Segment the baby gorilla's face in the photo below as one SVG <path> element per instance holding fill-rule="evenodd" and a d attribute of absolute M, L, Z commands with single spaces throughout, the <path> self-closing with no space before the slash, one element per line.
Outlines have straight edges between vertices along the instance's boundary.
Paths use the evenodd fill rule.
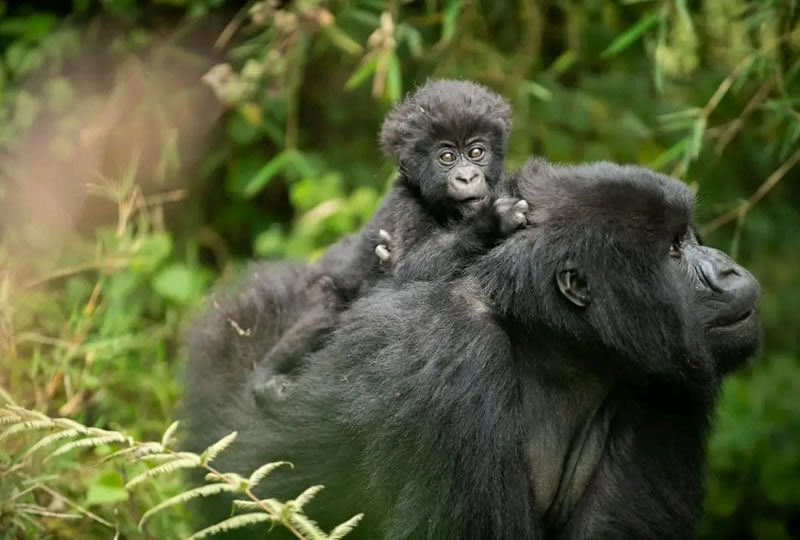
<path fill-rule="evenodd" d="M 490 202 L 490 188 L 487 179 L 489 165 L 492 159 L 490 147 L 487 141 L 481 137 L 474 137 L 462 143 L 451 141 L 444 141 L 433 150 L 431 157 L 440 182 L 444 184 L 447 197 L 465 209 L 482 208 Z"/>

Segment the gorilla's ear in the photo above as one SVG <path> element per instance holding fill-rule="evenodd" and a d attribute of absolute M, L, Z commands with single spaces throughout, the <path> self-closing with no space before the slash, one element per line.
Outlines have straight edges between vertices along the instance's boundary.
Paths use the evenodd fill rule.
<path fill-rule="evenodd" d="M 591 299 L 590 288 L 583 273 L 577 265 L 568 260 L 564 260 L 559 266 L 556 272 L 556 279 L 560 292 L 571 302 L 577 306 L 581 307 L 585 307 L 590 303 Z"/>

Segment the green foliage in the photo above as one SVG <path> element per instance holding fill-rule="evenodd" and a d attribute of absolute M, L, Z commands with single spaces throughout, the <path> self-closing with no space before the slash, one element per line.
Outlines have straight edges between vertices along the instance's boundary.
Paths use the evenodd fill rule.
<path fill-rule="evenodd" d="M 212 283 L 250 257 L 311 259 L 368 219 L 394 175 L 393 164 L 380 157 L 375 136 L 389 105 L 430 75 L 481 80 L 511 100 L 515 113 L 508 164 L 515 167 L 534 151 L 557 161 L 610 160 L 645 164 L 682 178 L 697 191 L 705 241 L 729 251 L 751 269 L 763 285 L 764 350 L 748 369 L 727 381 L 709 449 L 709 475 L 702 538 L 786 538 L 799 536 L 800 497 L 794 480 L 800 477 L 800 344 L 800 281 L 796 231 L 800 229 L 800 10 L 796 2 L 735 0 L 600 2 L 453 0 L 314 0 L 233 2 L 223 0 L 75 1 L 50 8 L 0 1 L 0 197 L 3 241 L 0 252 L 0 384 L 27 408 L 74 419 L 111 437 L 121 425 L 134 441 L 155 438 L 170 421 L 179 395 L 181 330 Z M 147 489 L 126 490 L 131 477 L 82 458 L 111 452 L 105 444 L 51 458 L 58 476 L 18 467 L 25 450 L 12 431 L 0 447 L 0 496 L 16 510 L 0 510 L 0 531 L 12 522 L 26 532 L 81 538 L 108 537 L 110 529 L 132 534 L 146 509 L 186 497 L 174 474 Z M 188 536 L 191 527 L 178 507 L 168 504 L 145 522 L 152 538 Z M 244 507 L 225 527 L 286 509 L 263 500 L 264 509 Z M 48 445 L 87 433 L 65 423 Z M 49 416 L 30 418 L 28 427 L 47 426 Z"/>
<path fill-rule="evenodd" d="M 0 434 L 0 441 L 28 432 L 47 430 L 52 432 L 38 441 L 25 452 L 25 457 L 57 444 L 61 445 L 46 457 L 45 461 L 80 448 L 97 448 L 118 444 L 121 448 L 106 457 L 104 461 L 127 460 L 128 467 L 134 469 L 139 464 L 146 464 L 145 468 L 122 485 L 117 474 L 109 471 L 99 476 L 98 481 L 91 484 L 86 497 L 86 505 L 118 502 L 127 500 L 131 489 L 149 480 L 180 470 L 197 468 L 207 470 L 206 480 L 213 483 L 183 491 L 163 501 L 144 512 L 138 523 L 139 532 L 150 518 L 165 509 L 199 498 L 223 492 L 242 495 L 247 499 L 235 501 L 234 509 L 247 509 L 248 513 L 236 515 L 224 521 L 190 535 L 188 539 L 198 539 L 259 522 L 275 523 L 287 527 L 297 538 L 312 540 L 339 540 L 357 525 L 361 518 L 360 514 L 339 525 L 328 535 L 303 513 L 303 508 L 323 486 L 313 486 L 286 503 L 271 499 L 260 500 L 251 491 L 278 466 L 291 464 L 284 462 L 269 463 L 260 467 L 247 478 L 234 473 L 219 472 L 210 465 L 214 458 L 231 445 L 238 435 L 234 432 L 213 444 L 200 454 L 173 450 L 174 436 L 179 423 L 172 423 L 163 434 L 159 442 L 140 442 L 120 432 L 88 427 L 66 418 L 50 418 L 41 413 L 13 405 L 0 407 L 0 425 L 8 426 Z M 5 532 L 15 535 L 30 531 L 31 516 L 49 516 L 63 519 L 80 518 L 78 514 L 62 514 L 51 512 L 35 502 L 35 484 L 33 489 L 5 494 L 0 491 L 4 505 L 10 509 Z M 96 520 L 100 524 L 112 529 L 110 523 L 79 507 L 81 513 Z M 8 476 L 20 475 L 26 464 L 18 462 Z M 62 443 L 66 438 L 72 441 Z"/>

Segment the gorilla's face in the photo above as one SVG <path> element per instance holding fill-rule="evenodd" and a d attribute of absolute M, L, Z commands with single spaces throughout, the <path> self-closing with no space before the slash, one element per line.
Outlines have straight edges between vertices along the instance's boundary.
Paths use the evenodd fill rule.
<path fill-rule="evenodd" d="M 695 316 L 705 333 L 710 352 L 715 358 L 726 357 L 729 362 L 739 363 L 756 352 L 760 344 L 761 328 L 757 307 L 761 292 L 760 286 L 753 276 L 724 253 L 716 249 L 700 245 L 694 231 L 688 230 L 675 238 L 670 248 L 670 257 L 679 270 L 694 287 Z"/>
<path fill-rule="evenodd" d="M 533 159 L 516 176 L 517 187 L 532 209 L 528 216 L 531 226 L 509 238 L 487 258 L 484 283 L 500 312 L 525 325 L 532 335 L 555 335 L 554 346 L 575 348 L 585 358 L 617 358 L 625 370 L 633 366 L 659 376 L 705 381 L 740 364 L 757 350 L 760 342 L 760 324 L 756 308 L 761 289 L 753 276 L 720 251 L 699 244 L 693 222 L 694 195 L 683 183 L 644 168 L 603 163 L 561 167 Z"/>

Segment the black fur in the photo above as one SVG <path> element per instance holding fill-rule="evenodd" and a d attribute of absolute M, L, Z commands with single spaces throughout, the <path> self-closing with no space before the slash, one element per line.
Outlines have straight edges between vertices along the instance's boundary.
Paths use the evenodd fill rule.
<path fill-rule="evenodd" d="M 241 348 L 225 319 L 245 319 L 259 331 L 250 338 L 267 346 L 273 331 L 257 322 L 275 316 L 277 301 L 263 297 L 286 289 L 275 272 L 252 271 L 244 294 L 220 301 L 191 336 L 185 413 L 189 448 L 197 451 L 235 429 L 240 439 L 214 462 L 218 468 L 246 473 L 265 462 L 287 459 L 297 465 L 294 471 L 279 471 L 265 481 L 259 494 L 289 498 L 316 482 L 328 486 L 306 509 L 327 529 L 357 512 L 367 514 L 351 538 L 622 539 L 691 539 L 701 502 L 705 439 L 721 376 L 756 352 L 760 338 L 757 312 L 758 284 L 748 273 L 718 251 L 700 246 L 692 232 L 692 193 L 681 183 L 645 169 L 602 163 L 579 166 L 556 166 L 534 159 L 517 174 L 517 192 L 531 203 L 531 225 L 480 257 L 458 279 L 379 286 L 345 310 L 328 344 L 310 358 L 307 369 L 298 376 L 290 399 L 259 410 L 246 388 L 257 349 Z M 554 279 L 566 261 L 584 277 L 592 298 L 583 309 L 567 301 Z M 227 515 L 230 500 L 205 500 L 205 519 Z"/>
<path fill-rule="evenodd" d="M 493 204 L 502 190 L 503 163 L 511 122 L 511 108 L 503 98 L 480 85 L 467 81 L 433 80 L 422 86 L 389 113 L 381 129 L 380 140 L 382 149 L 396 160 L 400 174 L 373 218 L 358 235 L 349 237 L 336 245 L 317 265 L 319 272 L 332 278 L 342 302 L 327 302 L 331 307 L 327 323 L 318 309 L 311 325 L 298 321 L 261 363 L 254 387 L 260 399 L 274 397 L 276 386 L 283 386 L 286 380 L 282 375 L 295 372 L 304 355 L 313 350 L 326 333 L 326 327 L 335 324 L 339 306 L 350 301 L 382 279 L 389 277 L 398 283 L 456 276 L 469 258 L 488 249 L 501 235 L 525 223 L 521 213 L 511 204 Z M 378 234 L 382 228 L 391 234 L 391 262 L 381 262 L 375 253 L 376 245 L 387 243 Z M 461 169 L 476 177 L 468 188 L 452 176 Z M 452 164 L 441 164 L 438 159 L 442 151 L 451 151 L 456 158 Z M 485 153 L 478 159 L 469 160 L 465 153 L 477 146 Z M 463 201 L 457 195 L 476 196 L 475 200 Z M 453 194 L 453 185 L 464 190 Z"/>

